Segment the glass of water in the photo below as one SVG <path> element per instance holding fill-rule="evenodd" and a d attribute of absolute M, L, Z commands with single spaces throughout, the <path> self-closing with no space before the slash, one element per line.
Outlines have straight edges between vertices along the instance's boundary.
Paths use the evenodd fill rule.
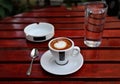
<path fill-rule="evenodd" d="M 85 18 L 85 24 L 84 28 L 85 26 L 84 30 L 85 29 L 84 44 L 88 46 L 89 47 L 99 47 L 101 43 L 103 30 L 105 22 L 105 20 L 107 12 L 107 8 L 108 8 L 107 4 L 103 1 L 98 1 L 94 2 L 88 2 L 86 3 Z"/>

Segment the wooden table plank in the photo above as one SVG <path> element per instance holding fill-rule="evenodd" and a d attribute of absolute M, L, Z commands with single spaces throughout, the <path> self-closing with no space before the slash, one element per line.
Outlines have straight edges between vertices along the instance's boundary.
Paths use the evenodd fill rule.
<path fill-rule="evenodd" d="M 7 18 L 9 19 L 5 19 L 2 21 L 0 23 L 30 23 L 39 22 L 43 22 L 56 23 L 80 23 L 84 21 L 84 18 L 51 18 L 53 19 L 49 18 L 17 18 L 15 19 L 11 18 Z M 4 22 L 4 20 L 5 20 L 5 21 Z"/>
<path fill-rule="evenodd" d="M 79 37 L 83 38 L 84 36 L 84 30 L 77 29 L 71 28 L 73 29 L 55 29 L 55 33 L 54 37 L 62 36 L 73 37 Z M 14 31 L 7 30 L 9 31 L 4 30 L 2 31 L 0 31 L 0 36 L 1 40 L 3 38 L 14 38 L 12 39 L 16 38 L 20 39 L 18 38 L 24 38 L 25 40 L 25 35 L 24 30 L 21 30 L 19 31 L 20 30 Z M 114 28 L 111 32 L 111 30 L 104 30 L 103 33 L 103 37 L 106 38 L 119 38 L 120 36 L 120 32 L 119 34 L 120 30 L 114 30 Z"/>
<path fill-rule="evenodd" d="M 13 82 L 9 81 L 10 82 L 6 81 L 5 82 L 1 82 L 1 84 L 50 84 L 48 83 L 57 84 L 68 84 L 66 83 L 73 84 L 119 84 L 120 82 L 118 81 L 102 81 L 104 82 L 96 81 L 85 81 L 87 82 L 83 81 L 51 81 L 53 82 L 49 81 L 32 81 L 28 82 L 24 81 L 18 82 L 14 81 L 16 82 L 11 81 Z"/>
<path fill-rule="evenodd" d="M 48 7 L 34 10 L 31 11 L 33 12 L 42 12 L 46 11 L 47 12 L 52 11 L 50 12 L 55 12 L 62 11 L 60 12 L 73 11 L 84 11 L 85 9 L 85 5 L 83 4 L 79 6 L 74 6 L 73 5 L 72 10 L 69 10 L 65 7 L 67 6 L 54 7 Z M 59 10 L 58 11 L 58 9 L 59 9 Z"/>
<path fill-rule="evenodd" d="M 49 47 L 47 45 L 49 41 L 47 41 L 43 43 L 36 43 L 27 41 L 24 39 L 9 39 L 11 40 L 5 39 L 7 40 L 4 39 L 2 40 L 0 40 L 0 48 L 10 48 L 8 47 L 15 48 L 19 48 L 17 47 L 22 48 L 31 48 L 36 47 L 37 48 L 42 47 L 40 48 L 44 47 L 43 48 Z M 118 38 L 112 39 L 108 39 L 110 38 L 106 39 L 103 39 L 102 42 L 102 46 L 101 44 L 100 48 L 118 48 L 119 50 L 120 46 L 119 47 L 120 44 L 120 39 L 119 38 L 117 39 Z M 80 38 L 76 39 L 73 38 L 72 40 L 76 43 L 74 44 L 81 47 L 87 48 L 83 42 L 83 39 Z"/>
<path fill-rule="evenodd" d="M 31 13 L 30 15 L 28 11 L 28 13 L 24 13 L 13 16 L 15 18 L 27 18 L 25 17 L 32 18 L 36 18 L 45 17 L 49 18 L 54 17 L 79 17 L 84 16 L 84 12 L 76 12 L 72 11 L 62 12 L 61 11 L 57 12 L 53 12 L 49 11 L 51 12 L 31 12 Z"/>
<path fill-rule="evenodd" d="M 85 61 L 88 62 L 97 62 L 95 63 L 100 62 L 98 63 L 102 62 L 100 63 L 104 62 L 108 63 L 112 62 L 113 64 L 113 62 L 118 63 L 116 62 L 120 63 L 120 55 L 119 57 L 120 50 L 109 50 L 105 49 L 107 50 L 97 49 L 94 50 L 90 49 L 92 50 L 86 49 L 81 49 L 81 53 L 83 56 Z M 13 63 L 17 62 L 19 63 L 22 62 L 29 63 L 31 60 L 30 53 L 32 49 L 21 49 L 17 48 L 19 49 L 0 49 L 0 55 L 1 55 L 0 59 L 0 63 L 6 63 L 15 62 Z M 48 48 L 43 49 L 39 48 L 39 57 L 34 60 L 37 62 L 38 62 L 41 57 L 48 49 Z M 3 52 L 5 51 L 6 53 Z"/>
<path fill-rule="evenodd" d="M 11 24 L 13 23 L 9 24 L 3 23 L 4 24 L 0 24 L 0 32 L 2 30 L 6 30 L 4 31 L 9 30 L 22 30 L 28 25 L 29 25 L 29 23 L 27 24 Z M 65 24 L 53 24 L 55 27 L 55 29 L 79 29 L 83 30 L 84 28 L 84 24 L 71 24 L 67 23 Z M 110 23 L 105 23 L 105 28 L 104 26 L 105 31 L 107 29 L 112 29 L 112 30 L 116 29 L 120 29 L 119 25 L 120 23 L 120 22 L 112 22 Z"/>
<path fill-rule="evenodd" d="M 5 81 L 3 82 L 4 81 L 0 82 L 2 84 L 50 84 L 48 83 L 55 84 L 62 84 L 58 81 L 51 81 L 53 82 L 49 81 L 28 81 L 30 82 L 24 81 L 13 81 L 15 82 L 11 81 Z"/>
<path fill-rule="evenodd" d="M 84 18 L 83 17 L 79 17 L 78 19 L 78 17 L 74 18 L 70 17 L 66 18 L 62 17 L 64 18 L 52 18 L 54 17 L 48 18 L 15 18 L 15 19 L 11 17 L 10 18 L 2 19 L 4 20 L 0 21 L 0 23 L 19 23 L 17 24 L 24 23 L 28 23 L 26 24 L 30 23 L 34 23 L 38 22 L 36 23 L 41 22 L 45 22 L 54 23 L 52 24 L 57 23 L 70 23 L 74 24 L 75 23 L 79 23 L 79 24 L 84 22 Z M 119 22 L 119 19 L 116 17 L 106 17 L 106 23 L 109 22 Z"/>
<path fill-rule="evenodd" d="M 89 64 L 91 63 L 87 64 L 85 62 L 81 69 L 77 71 L 77 72 L 70 75 L 64 76 L 59 76 L 51 74 L 48 74 L 48 72 L 44 71 L 40 65 L 41 64 L 33 64 L 33 68 L 31 76 L 27 76 L 26 73 L 27 70 L 29 66 L 29 64 L 9 64 L 11 63 L 7 64 L 7 67 L 6 64 L 0 64 L 0 67 L 3 67 L 1 68 L 0 69 L 0 81 L 2 77 L 2 79 L 9 78 L 22 78 L 22 80 L 24 80 L 28 78 L 38 78 L 42 80 L 44 77 L 44 80 L 55 80 L 53 81 L 58 80 L 58 81 L 61 80 L 66 80 L 70 79 L 74 80 L 77 79 L 82 80 L 82 78 L 85 78 L 86 80 L 93 79 L 94 81 L 94 78 L 103 79 L 101 78 L 109 79 L 120 80 L 119 77 L 120 79 L 120 73 L 118 73 L 120 69 L 120 64 Z M 57 77 L 59 79 L 54 79 Z"/>
<path fill-rule="evenodd" d="M 83 82 L 75 81 L 70 82 L 68 81 L 59 83 L 62 84 L 67 84 L 65 83 L 74 84 L 119 84 L 120 82 L 118 81 L 101 81 L 103 82 L 99 81 L 94 81 L 96 80 L 92 81 L 81 81 Z"/>

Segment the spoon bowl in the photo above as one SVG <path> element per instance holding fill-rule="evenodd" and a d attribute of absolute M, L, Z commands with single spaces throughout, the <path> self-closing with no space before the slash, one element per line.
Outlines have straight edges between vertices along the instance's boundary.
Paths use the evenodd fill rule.
<path fill-rule="evenodd" d="M 36 58 L 39 54 L 39 53 L 38 49 L 34 48 L 33 48 L 30 54 L 30 55 L 32 58 Z"/>

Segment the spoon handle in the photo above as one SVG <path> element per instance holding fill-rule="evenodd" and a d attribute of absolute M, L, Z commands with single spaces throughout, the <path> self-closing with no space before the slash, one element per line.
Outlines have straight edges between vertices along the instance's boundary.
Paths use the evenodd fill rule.
<path fill-rule="evenodd" d="M 32 66 L 34 58 L 33 58 L 31 62 L 30 66 L 26 74 L 29 75 L 31 74 Z"/>

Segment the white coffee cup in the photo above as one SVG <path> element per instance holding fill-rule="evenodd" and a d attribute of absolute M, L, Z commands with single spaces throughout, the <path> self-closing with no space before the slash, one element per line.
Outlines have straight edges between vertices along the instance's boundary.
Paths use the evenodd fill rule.
<path fill-rule="evenodd" d="M 57 63 L 59 65 L 64 65 L 68 63 L 69 62 L 69 58 L 72 56 L 75 56 L 80 53 L 80 48 L 78 46 L 74 46 L 74 42 L 70 39 L 66 37 L 60 37 L 52 39 L 52 40 L 48 43 L 49 49 L 52 54 L 54 59 L 55 59 L 55 63 Z"/>

